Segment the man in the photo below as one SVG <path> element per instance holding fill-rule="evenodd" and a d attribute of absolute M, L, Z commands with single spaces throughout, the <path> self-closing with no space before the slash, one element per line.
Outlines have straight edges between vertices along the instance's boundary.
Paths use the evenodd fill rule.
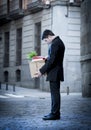
<path fill-rule="evenodd" d="M 53 120 L 60 119 L 60 81 L 64 81 L 63 66 L 63 62 L 65 47 L 62 41 L 59 37 L 60 36 L 55 36 L 53 32 L 50 30 L 46 30 L 43 32 L 42 39 L 43 40 L 47 43 L 48 43 L 49 46 L 48 57 L 46 61 L 44 66 L 39 70 L 38 76 L 40 76 L 46 73 L 47 75 L 47 82 L 48 80 L 50 84 L 51 100 L 51 113 L 43 117 L 43 120 Z"/>

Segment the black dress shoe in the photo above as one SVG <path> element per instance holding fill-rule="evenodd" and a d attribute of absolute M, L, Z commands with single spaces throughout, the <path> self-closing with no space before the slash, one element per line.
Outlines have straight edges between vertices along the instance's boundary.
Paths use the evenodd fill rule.
<path fill-rule="evenodd" d="M 50 114 L 48 116 L 44 116 L 43 119 L 44 120 L 56 120 L 60 119 L 60 115 L 56 115 Z"/>
<path fill-rule="evenodd" d="M 50 114 L 43 116 L 45 117 L 53 115 L 59 116 L 60 118 L 60 113 L 52 114 L 54 113 L 48 113 Z"/>
<path fill-rule="evenodd" d="M 43 116 L 45 117 L 49 116 L 53 113 L 48 113 L 50 114 Z"/>

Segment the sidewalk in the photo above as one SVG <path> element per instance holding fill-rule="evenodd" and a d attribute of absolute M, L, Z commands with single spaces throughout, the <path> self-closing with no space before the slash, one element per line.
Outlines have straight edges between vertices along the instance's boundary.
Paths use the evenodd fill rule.
<path fill-rule="evenodd" d="M 34 98 L 39 97 L 49 97 L 50 95 L 50 93 L 48 92 L 44 92 L 40 90 L 36 89 L 32 89 L 20 87 L 16 86 L 15 89 L 15 91 L 13 91 L 13 86 L 9 85 L 8 88 L 8 90 L 6 90 L 6 86 L 7 85 L 3 84 L 0 90 L 0 93 L 3 95 L 8 94 L 12 94 L 13 96 L 16 95 L 16 97 L 36 97 Z"/>
<path fill-rule="evenodd" d="M 60 120 L 50 121 L 43 121 L 42 118 L 44 115 L 49 113 L 50 111 L 50 93 L 46 92 L 43 92 L 39 90 L 29 89 L 18 87 L 16 87 L 16 91 L 14 92 L 12 91 L 12 87 L 10 90 L 6 91 L 5 88 L 1 89 L 0 90 L 0 130 L 91 130 L 91 98 L 82 98 L 81 93 L 70 93 L 68 96 L 66 93 L 62 93 L 61 96 L 61 118 Z"/>
<path fill-rule="evenodd" d="M 42 90 L 37 89 L 33 89 L 25 88 L 17 86 L 15 87 L 15 91 L 13 91 L 13 86 L 9 85 L 8 88 L 8 90 L 6 90 L 6 86 L 7 85 L 3 84 L 1 90 L 0 88 L 0 93 L 2 93 L 4 95 L 6 93 L 14 95 L 16 95 L 16 97 L 20 96 L 21 97 L 50 97 L 50 92 L 40 91 Z M 71 93 L 68 95 L 81 95 L 81 93 Z M 67 93 L 61 93 L 62 97 L 63 96 L 67 95 Z"/>

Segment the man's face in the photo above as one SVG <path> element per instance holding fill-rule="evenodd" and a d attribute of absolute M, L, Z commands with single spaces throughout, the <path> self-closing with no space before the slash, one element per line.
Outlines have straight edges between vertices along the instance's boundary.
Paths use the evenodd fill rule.
<path fill-rule="evenodd" d="M 43 40 L 48 44 L 50 44 L 52 40 L 50 36 L 49 36 Z"/>

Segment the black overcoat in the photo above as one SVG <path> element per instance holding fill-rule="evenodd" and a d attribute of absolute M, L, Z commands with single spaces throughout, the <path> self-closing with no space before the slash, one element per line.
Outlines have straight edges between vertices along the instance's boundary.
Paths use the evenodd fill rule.
<path fill-rule="evenodd" d="M 64 54 L 65 50 L 65 46 L 62 40 L 57 36 L 58 37 L 56 37 L 52 40 L 51 47 L 51 52 L 49 60 L 46 61 L 44 66 L 41 68 L 40 67 L 40 72 L 43 74 L 47 73 L 47 81 L 64 81 L 64 77 L 63 64 Z"/>

